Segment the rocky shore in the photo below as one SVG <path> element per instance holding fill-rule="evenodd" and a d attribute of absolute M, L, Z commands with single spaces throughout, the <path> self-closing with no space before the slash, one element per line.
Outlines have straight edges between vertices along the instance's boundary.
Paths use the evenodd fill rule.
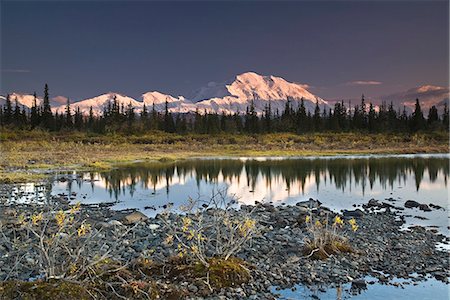
<path fill-rule="evenodd" d="M 375 200 L 354 211 L 347 211 L 340 215 L 344 221 L 354 218 L 359 226 L 355 232 L 348 227 L 342 227 L 342 234 L 347 240 L 353 251 L 331 255 L 326 259 L 314 259 L 305 252 L 304 242 L 308 234 L 306 219 L 309 215 L 314 219 L 333 218 L 337 215 L 321 205 L 319 201 L 311 199 L 293 206 L 276 206 L 260 203 L 255 206 L 243 206 L 230 212 L 236 217 L 251 214 L 257 222 L 258 234 L 235 255 L 248 266 L 251 278 L 248 282 L 219 288 L 212 288 L 202 280 L 185 276 L 175 276 L 173 272 L 160 271 L 170 267 L 161 268 L 151 274 L 154 285 L 159 291 L 156 297 L 167 298 L 181 297 L 196 299 L 275 299 L 276 295 L 272 293 L 273 287 L 292 288 L 297 284 L 312 286 L 334 286 L 350 282 L 356 289 L 363 289 L 371 283 L 364 280 L 367 275 L 387 285 L 394 278 L 404 278 L 416 283 L 430 276 L 448 284 L 449 275 L 449 254 L 436 248 L 436 243 L 448 243 L 448 238 L 434 231 L 416 226 L 403 231 L 399 228 L 405 223 L 392 208 Z M 100 253 L 110 249 L 110 260 L 130 265 L 145 254 L 158 266 L 164 265 L 178 254 L 178 248 L 165 242 L 167 235 L 167 222 L 177 223 L 182 216 L 171 212 L 163 221 L 160 214 L 153 218 L 148 218 L 139 212 L 127 211 L 113 211 L 104 205 L 81 206 L 80 217 L 90 224 L 97 235 L 96 243 L 90 246 L 90 253 Z M 42 276 L 39 266 L 38 252 L 28 249 L 20 255 L 20 261 L 12 257 L 11 241 L 17 238 L 18 217 L 23 214 L 30 215 L 37 211 L 44 211 L 44 215 L 56 213 L 39 205 L 25 204 L 0 204 L 1 235 L 0 242 L 0 298 L 7 299 L 7 282 L 39 280 Z M 55 196 L 58 209 L 68 210 L 71 206 Z M 213 211 L 205 208 L 202 214 L 205 221 L 212 217 Z"/>

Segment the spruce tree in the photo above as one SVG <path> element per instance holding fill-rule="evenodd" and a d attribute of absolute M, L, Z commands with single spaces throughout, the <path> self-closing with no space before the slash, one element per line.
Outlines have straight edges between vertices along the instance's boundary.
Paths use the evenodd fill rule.
<path fill-rule="evenodd" d="M 307 115 L 303 97 L 302 96 L 300 103 L 297 114 L 297 126 L 296 131 L 299 133 L 306 132 L 307 130 Z"/>
<path fill-rule="evenodd" d="M 89 109 L 88 125 L 88 129 L 93 130 L 94 126 L 94 121 L 95 121 L 93 112 L 93 108 L 91 105 Z"/>
<path fill-rule="evenodd" d="M 72 128 L 73 123 L 72 122 L 72 117 L 70 104 L 70 100 L 71 99 L 67 98 L 66 110 L 65 115 L 65 126 L 68 128 Z"/>
<path fill-rule="evenodd" d="M 42 120 L 44 128 L 48 129 L 52 129 L 53 117 L 50 104 L 48 84 L 45 84 L 44 92 L 42 116 Z"/>
<path fill-rule="evenodd" d="M 39 117 L 39 109 L 37 103 L 37 99 L 36 92 L 34 92 L 33 97 L 33 102 L 31 110 L 30 117 L 31 128 L 34 128 L 39 125 L 40 122 Z"/>
<path fill-rule="evenodd" d="M 13 113 L 13 122 L 18 128 L 21 124 L 20 125 L 21 117 L 21 112 L 17 97 L 15 99 L 15 105 Z"/>
<path fill-rule="evenodd" d="M 424 128 L 424 124 L 425 122 L 422 110 L 418 99 L 416 99 L 415 108 L 411 118 L 410 129 L 414 132 L 420 130 Z"/>
<path fill-rule="evenodd" d="M 163 130 L 167 132 L 172 133 L 175 131 L 174 121 L 172 115 L 169 111 L 168 105 L 168 101 L 166 99 L 165 104 L 165 108 L 164 121 Z"/>
<path fill-rule="evenodd" d="M 449 130 L 449 108 L 447 103 L 444 103 L 444 110 L 442 118 L 442 122 L 445 130 Z"/>
<path fill-rule="evenodd" d="M 369 107 L 368 118 L 368 126 L 369 132 L 373 132 L 375 131 L 376 115 L 376 113 L 373 105 L 370 101 Z"/>
<path fill-rule="evenodd" d="M 433 126 L 433 125 L 438 123 L 439 121 L 438 111 L 436 107 L 434 105 L 430 107 L 428 117 L 428 121 L 427 119 L 428 126 Z"/>
<path fill-rule="evenodd" d="M 12 104 L 11 101 L 10 96 L 11 95 L 7 94 L 6 99 L 6 101 L 4 109 L 4 113 L 3 117 L 4 119 L 4 123 L 7 125 L 11 123 L 12 122 L 13 114 Z"/>
<path fill-rule="evenodd" d="M 321 128 L 321 124 L 320 109 L 318 102 L 318 99 L 316 99 L 316 102 L 313 117 L 314 131 L 318 132 Z"/>

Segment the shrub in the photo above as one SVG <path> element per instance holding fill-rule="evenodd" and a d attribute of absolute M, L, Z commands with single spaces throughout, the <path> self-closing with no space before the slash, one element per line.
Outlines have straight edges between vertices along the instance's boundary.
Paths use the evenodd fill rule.
<path fill-rule="evenodd" d="M 334 254 L 353 251 L 351 246 L 348 241 L 348 239 L 344 236 L 342 231 L 345 224 L 344 220 L 338 215 L 335 216 L 331 225 L 329 223 L 329 215 L 327 214 L 326 218 L 322 222 L 318 219 L 314 220 L 312 216 L 308 215 L 305 220 L 307 226 L 307 230 L 309 234 L 304 241 L 305 242 L 304 253 L 308 257 L 319 259 L 325 259 Z M 352 219 L 348 221 L 348 223 L 353 231 L 357 231 L 358 227 L 356 220 Z"/>
<path fill-rule="evenodd" d="M 237 200 L 227 198 L 224 191 L 217 191 L 208 202 L 202 204 L 202 201 L 190 199 L 189 203 L 181 209 L 186 214 L 172 222 L 169 218 L 169 212 L 164 213 L 164 223 L 168 233 L 164 244 L 176 246 L 178 252 L 178 256 L 194 266 L 198 277 L 200 272 L 205 278 L 209 287 L 211 283 L 215 287 L 229 286 L 247 281 L 250 277 L 250 273 L 244 261 L 235 257 L 239 252 L 254 236 L 258 232 L 257 221 L 251 217 L 253 211 L 235 213 L 232 207 Z M 207 208 L 207 213 L 202 209 Z"/>

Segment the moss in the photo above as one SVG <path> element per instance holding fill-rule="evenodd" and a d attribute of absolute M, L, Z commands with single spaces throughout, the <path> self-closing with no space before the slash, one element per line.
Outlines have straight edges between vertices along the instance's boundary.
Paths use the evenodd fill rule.
<path fill-rule="evenodd" d="M 35 300 L 47 299 L 58 300 L 85 300 L 92 299 L 87 290 L 86 287 L 80 284 L 61 280 L 53 280 L 48 282 L 40 281 L 32 282 L 10 281 L 0 283 L 0 299 L 12 299 Z"/>
<path fill-rule="evenodd" d="M 241 259 L 232 257 L 226 260 L 222 258 L 212 258 L 208 260 L 209 266 L 208 268 L 200 263 L 195 264 L 194 268 L 196 276 L 205 278 L 205 277 L 209 276 L 210 283 L 213 288 L 219 289 L 225 287 L 229 287 L 238 286 L 243 283 L 248 282 L 251 278 L 247 263 L 246 263 Z"/>

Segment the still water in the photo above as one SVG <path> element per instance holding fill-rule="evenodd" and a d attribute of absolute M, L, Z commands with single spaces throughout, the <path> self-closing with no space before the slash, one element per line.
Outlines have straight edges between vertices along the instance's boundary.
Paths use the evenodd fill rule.
<path fill-rule="evenodd" d="M 113 209 L 135 208 L 150 216 L 154 216 L 170 203 L 174 209 L 185 203 L 189 197 L 206 201 L 215 190 L 224 190 L 229 197 L 237 198 L 239 204 L 253 204 L 257 201 L 262 202 L 271 202 L 275 205 L 290 205 L 313 198 L 319 200 L 326 206 L 336 211 L 358 207 L 373 198 L 403 208 L 406 200 L 414 200 L 420 203 L 439 205 L 441 209 L 433 208 L 431 213 L 409 208 L 398 211 L 407 218 L 405 228 L 411 225 L 421 225 L 437 229 L 444 234 L 449 235 L 448 192 L 447 184 L 449 173 L 450 154 L 438 155 L 355 156 L 295 158 L 235 158 L 193 159 L 169 163 L 155 162 L 137 163 L 103 172 L 76 172 L 57 174 L 48 184 L 42 185 L 27 184 L 15 187 L 0 196 L 7 201 L 34 202 L 43 203 L 48 200 L 50 195 L 60 195 L 74 202 L 79 201 L 86 204 L 109 203 Z M 416 285 L 408 285 L 398 288 L 377 283 L 369 286 L 367 290 L 357 295 L 351 293 L 349 284 L 345 285 L 338 289 L 328 287 L 318 290 L 299 285 L 295 291 L 288 289 L 274 292 L 279 294 L 279 299 L 406 299 L 449 299 L 449 289 L 446 284 L 431 279 Z"/>
<path fill-rule="evenodd" d="M 353 209 L 373 198 L 386 202 L 398 207 L 404 207 L 404 201 L 413 200 L 421 203 L 438 205 L 443 209 L 434 209 L 430 212 L 424 212 L 417 209 L 406 209 L 400 212 L 406 216 L 408 225 L 415 224 L 427 226 L 437 226 L 440 231 L 448 235 L 448 197 L 447 181 L 449 174 L 450 154 L 436 155 L 349 156 L 294 158 L 224 158 L 192 159 L 168 163 L 156 162 L 137 163 L 117 168 L 111 171 L 58 174 L 49 185 L 43 186 L 25 185 L 9 195 L 10 200 L 34 201 L 38 198 L 44 199 L 46 195 L 70 195 L 70 200 L 85 203 L 111 203 L 113 209 L 135 208 L 150 216 L 154 216 L 170 203 L 176 208 L 185 203 L 189 197 L 206 200 L 216 190 L 225 190 L 229 197 L 234 197 L 242 204 L 253 204 L 257 201 L 262 202 L 271 202 L 277 205 L 290 205 L 312 198 L 320 200 L 324 205 L 334 210 Z"/>

